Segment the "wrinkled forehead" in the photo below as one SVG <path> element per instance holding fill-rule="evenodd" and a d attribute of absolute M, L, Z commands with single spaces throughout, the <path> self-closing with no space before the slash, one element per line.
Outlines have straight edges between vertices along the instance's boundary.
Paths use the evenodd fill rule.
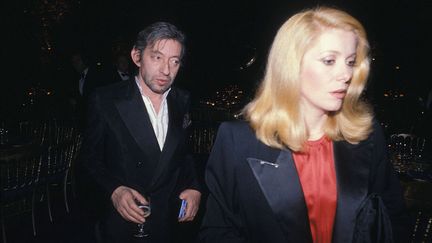
<path fill-rule="evenodd" d="M 148 43 L 146 48 L 144 49 L 152 52 L 156 52 L 163 53 L 167 54 L 171 56 L 175 56 L 180 59 L 182 59 L 184 54 L 184 47 L 181 42 L 178 41 L 174 39 L 160 39 L 158 40 L 157 40 L 152 43 Z"/>
<path fill-rule="evenodd" d="M 159 51 L 165 48 L 167 44 L 168 43 L 177 43 L 180 47 L 180 51 L 182 51 L 183 47 L 181 43 L 178 41 L 174 39 L 158 39 L 151 43 L 148 43 L 147 48 L 153 51 Z"/>

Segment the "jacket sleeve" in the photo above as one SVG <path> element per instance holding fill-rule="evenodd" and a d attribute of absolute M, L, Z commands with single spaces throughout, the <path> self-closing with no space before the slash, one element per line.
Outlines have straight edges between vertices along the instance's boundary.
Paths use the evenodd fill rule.
<path fill-rule="evenodd" d="M 98 187 L 103 190 L 104 195 L 110 198 L 113 191 L 119 186 L 125 184 L 120 179 L 111 174 L 105 163 L 105 150 L 104 145 L 106 137 L 105 135 L 106 131 L 106 124 L 101 107 L 101 98 L 96 91 L 91 96 L 89 100 L 89 105 L 87 117 L 87 126 L 84 135 L 82 147 L 79 159 L 80 168 L 84 174 L 89 177 L 92 182 L 95 182 Z"/>
<path fill-rule="evenodd" d="M 203 221 L 199 238 L 201 242 L 213 242 L 218 243 L 223 242 L 230 243 L 247 242 L 244 237 L 243 227 L 236 203 L 235 186 L 235 166 L 236 162 L 235 153 L 236 150 L 232 134 L 223 123 L 219 129 L 218 134 L 207 164 L 205 179 L 209 190 L 209 194 L 206 211 Z"/>
<path fill-rule="evenodd" d="M 409 231 L 411 228 L 411 219 L 408 213 L 403 196 L 402 189 L 398 176 L 396 175 L 392 165 L 389 160 L 387 154 L 387 148 L 384 135 L 379 123 L 375 122 L 373 131 L 374 159 L 373 167 L 371 171 L 370 183 L 371 187 L 369 191 L 372 193 L 376 193 L 380 195 L 385 205 L 391 221 L 393 230 L 393 237 L 396 242 L 409 242 Z"/>

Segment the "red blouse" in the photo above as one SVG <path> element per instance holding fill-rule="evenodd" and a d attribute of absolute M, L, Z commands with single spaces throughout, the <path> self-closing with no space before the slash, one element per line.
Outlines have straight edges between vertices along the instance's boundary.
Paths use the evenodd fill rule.
<path fill-rule="evenodd" d="M 314 243 L 330 243 L 332 240 L 332 235 L 337 202 L 337 189 L 336 178 L 333 154 L 333 144 L 325 135 L 321 139 L 307 142 L 307 153 L 293 153 L 295 163 L 302 187 L 307 207 L 312 237 Z"/>

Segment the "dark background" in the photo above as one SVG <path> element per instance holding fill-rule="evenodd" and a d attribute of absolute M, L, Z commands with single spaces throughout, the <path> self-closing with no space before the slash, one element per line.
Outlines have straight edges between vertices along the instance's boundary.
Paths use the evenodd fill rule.
<path fill-rule="evenodd" d="M 335 6 L 349 12 L 363 23 L 368 33 L 374 59 L 369 88 L 371 100 L 380 106 L 384 92 L 403 93 L 404 97 L 411 97 L 414 102 L 422 102 L 431 86 L 431 82 L 429 72 L 432 40 L 430 30 L 432 1 L 424 0 L 404 0 L 382 1 L 363 0 L 303 1 L 286 1 L 269 0 L 265 1 L 229 0 L 160 0 L 156 1 L 134 0 L 19 0 L 6 2 L 2 12 L 5 19 L 2 31 L 2 55 L 6 64 L 1 84 L 1 99 L 2 110 L 21 105 L 25 101 L 29 89 L 36 87 L 50 91 L 54 95 L 61 96 L 64 89 L 77 80 L 70 64 L 70 54 L 79 49 L 86 51 L 93 63 L 98 63 L 102 66 L 111 64 L 113 50 L 120 48 L 129 50 L 137 32 L 154 21 L 168 21 L 174 23 L 187 34 L 187 57 L 175 83 L 192 91 L 196 100 L 209 95 L 217 89 L 227 84 L 238 84 L 250 95 L 262 76 L 268 50 L 278 28 L 292 14 L 304 8 L 319 5 Z M 251 57 L 256 57 L 256 61 L 248 68 L 240 69 Z"/>
<path fill-rule="evenodd" d="M 196 133 L 204 142 L 196 153 L 197 161 L 204 162 L 211 147 L 218 123 L 229 116 L 209 115 L 209 107 L 199 107 L 200 101 L 212 96 L 215 92 L 230 84 L 238 85 L 246 92 L 245 99 L 250 99 L 263 74 L 268 51 L 278 28 L 293 14 L 305 8 L 320 5 L 334 6 L 349 12 L 363 23 L 368 33 L 373 60 L 367 95 L 387 133 L 412 133 L 427 137 L 430 152 L 431 126 L 431 111 L 424 113 L 424 104 L 427 94 L 432 87 L 430 71 L 432 54 L 431 48 L 432 0 L 394 0 L 390 1 L 370 0 L 258 0 L 252 1 L 242 0 L 82 0 L 4 0 L 1 5 L 1 37 L 0 122 L 3 127 L 3 121 L 50 119 L 60 110 L 66 110 L 69 89 L 76 87 L 79 78 L 71 66 L 70 55 L 80 49 L 87 54 L 91 64 L 103 68 L 112 66 L 113 52 L 121 49 L 129 51 L 136 33 L 154 21 L 168 21 L 178 26 L 188 36 L 186 57 L 175 84 L 192 91 L 197 117 L 207 117 L 204 122 L 193 122 L 201 133 Z M 72 207 L 72 214 L 62 220 L 55 219 L 54 224 L 42 219 L 45 225 L 39 226 L 37 238 L 30 235 L 30 225 L 15 224 L 8 233 L 14 242 L 87 242 L 82 239 L 93 234 L 93 219 L 89 219 L 89 208 L 81 207 L 78 199 Z M 410 187 L 407 192 L 424 196 L 432 194 Z M 201 177 L 205 163 L 197 163 Z M 55 206 L 64 211 L 61 197 Z M 244 66 L 252 57 L 257 60 L 248 67 Z M 199 222 L 185 228 L 197 230 Z M 45 206 L 41 215 L 47 215 Z M 423 114 L 429 114 L 428 121 Z"/>

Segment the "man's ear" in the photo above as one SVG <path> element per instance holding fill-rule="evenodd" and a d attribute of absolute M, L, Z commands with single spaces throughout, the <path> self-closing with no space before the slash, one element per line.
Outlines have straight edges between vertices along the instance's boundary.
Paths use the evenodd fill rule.
<path fill-rule="evenodd" d="M 141 50 L 138 49 L 134 47 L 133 49 L 132 47 L 131 54 L 131 58 L 133 62 L 136 66 L 140 67 L 141 63 L 140 65 L 141 55 Z"/>

